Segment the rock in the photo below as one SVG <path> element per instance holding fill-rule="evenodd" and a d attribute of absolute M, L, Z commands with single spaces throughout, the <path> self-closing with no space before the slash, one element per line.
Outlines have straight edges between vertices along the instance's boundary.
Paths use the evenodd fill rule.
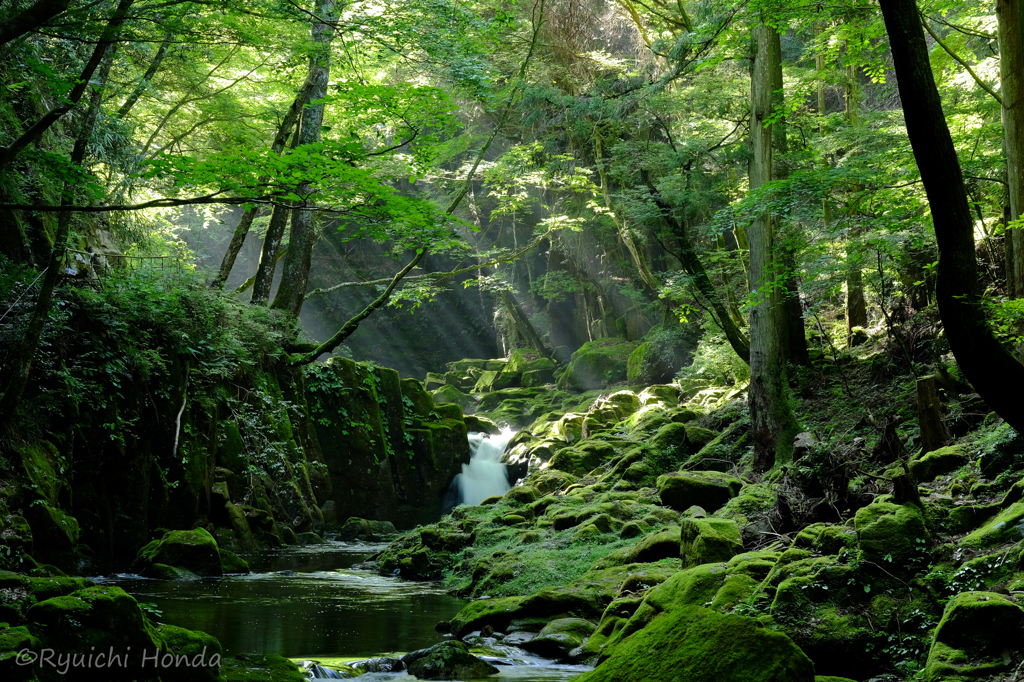
<path fill-rule="evenodd" d="M 280 655 L 264 654 L 239 654 L 233 658 L 225 659 L 221 670 L 223 679 L 227 682 L 308 682 L 307 678 L 300 671 L 295 663 Z"/>
<path fill-rule="evenodd" d="M 651 440 L 652 447 L 661 450 L 674 451 L 678 450 L 681 454 L 689 451 L 689 444 L 687 438 L 687 429 L 684 425 L 679 423 L 669 422 L 659 428 L 654 436 Z"/>
<path fill-rule="evenodd" d="M 599 466 L 615 457 L 616 451 L 611 444 L 601 441 L 586 441 L 575 447 L 561 448 L 549 461 L 550 467 L 578 476 L 583 476 Z"/>
<path fill-rule="evenodd" d="M 248 574 L 250 570 L 247 562 L 228 550 L 221 549 L 220 553 L 222 573 L 227 574 Z"/>
<path fill-rule="evenodd" d="M 160 671 L 161 682 L 204 680 L 216 681 L 220 679 L 220 666 L 223 653 L 221 645 L 217 639 L 204 632 L 193 631 L 172 625 L 162 624 L 155 628 L 163 652 L 172 653 L 179 665 L 165 667 Z"/>
<path fill-rule="evenodd" d="M 757 620 L 733 615 L 722 615 L 700 606 L 686 606 L 658 615 L 647 626 L 616 645 L 609 658 L 594 670 L 577 678 L 577 682 L 620 682 L 624 680 L 684 680 L 688 682 L 814 682 L 813 663 L 785 634 L 764 628 Z"/>
<path fill-rule="evenodd" d="M 455 404 L 464 410 L 476 406 L 476 401 L 469 395 L 460 390 L 456 387 L 451 385 L 444 385 L 432 392 L 432 396 L 435 404 Z"/>
<path fill-rule="evenodd" d="M 312 545 L 325 544 L 326 542 L 323 538 L 314 532 L 310 531 L 298 533 L 297 538 L 299 545 Z"/>
<path fill-rule="evenodd" d="M 376 521 L 354 517 L 350 517 L 343 526 L 339 534 L 339 539 L 343 541 L 350 541 L 359 538 L 367 539 L 375 541 L 379 540 L 382 535 L 396 534 L 398 532 L 394 525 L 389 521 Z"/>
<path fill-rule="evenodd" d="M 558 389 L 567 389 L 590 390 L 604 388 L 613 383 L 624 381 L 626 377 L 626 366 L 630 353 L 635 349 L 633 344 L 620 338 L 609 337 L 588 342 L 572 354 L 570 363 L 558 381 Z"/>
<path fill-rule="evenodd" d="M 529 349 L 514 349 L 510 354 L 503 371 L 515 374 L 522 374 L 529 371 L 545 370 L 549 371 L 553 371 L 556 367 L 555 363 L 537 350 Z"/>
<path fill-rule="evenodd" d="M 29 504 L 26 514 L 31 533 L 34 556 L 37 560 L 54 564 L 64 570 L 72 570 L 78 562 L 75 552 L 81 530 L 76 519 L 63 511 L 47 504 Z"/>
<path fill-rule="evenodd" d="M 537 369 L 523 372 L 521 376 L 520 385 L 524 387 L 536 387 L 543 386 L 555 383 L 554 371 L 550 369 Z"/>
<path fill-rule="evenodd" d="M 857 510 L 854 520 L 860 550 L 872 561 L 883 561 L 888 555 L 893 566 L 897 567 L 906 566 L 911 559 L 918 557 L 927 546 L 929 535 L 920 508 L 913 504 L 896 505 L 890 502 L 876 502 Z"/>
<path fill-rule="evenodd" d="M 337 523 L 337 506 L 333 500 L 327 500 L 320 508 L 322 517 L 323 517 L 325 526 L 332 527 Z"/>
<path fill-rule="evenodd" d="M 728 474 L 712 471 L 687 471 L 661 475 L 657 480 L 658 491 L 663 503 L 679 511 L 683 511 L 693 505 L 697 505 L 710 512 L 717 510 L 738 494 L 743 486 L 742 481 Z"/>
<path fill-rule="evenodd" d="M 635 545 L 629 552 L 625 558 L 626 563 L 651 563 L 668 558 L 674 558 L 679 555 L 680 537 L 680 531 L 678 527 L 663 529 L 646 537 Z"/>
<path fill-rule="evenodd" d="M 428 372 L 423 383 L 427 391 L 433 391 L 445 385 L 446 385 L 446 380 L 443 374 L 440 373 Z"/>
<path fill-rule="evenodd" d="M 959 545 L 971 549 L 980 549 L 1011 541 L 1018 542 L 1024 534 L 1024 502 L 1017 502 L 992 517 L 982 526 L 962 539 Z"/>
<path fill-rule="evenodd" d="M 690 454 L 695 454 L 716 439 L 720 435 L 708 429 L 696 426 L 691 426 L 687 428 L 687 437 L 690 449 Z"/>
<path fill-rule="evenodd" d="M 389 657 L 374 657 L 372 658 L 349 662 L 348 666 L 354 669 L 360 675 L 368 673 L 385 673 L 400 672 L 406 669 L 404 662 L 400 659 Z"/>
<path fill-rule="evenodd" d="M 680 522 L 680 557 L 684 568 L 702 564 L 726 561 L 743 551 L 739 527 L 734 521 L 725 519 L 703 518 L 682 518 Z"/>
<path fill-rule="evenodd" d="M 515 646 L 522 647 L 522 645 L 530 641 L 536 637 L 538 633 L 525 631 L 521 631 L 517 632 L 511 633 L 503 637 L 502 644 L 506 646 Z"/>
<path fill-rule="evenodd" d="M 953 445 L 931 451 L 919 459 L 912 460 L 909 464 L 910 471 L 918 481 L 930 481 L 940 475 L 952 472 L 969 463 L 970 459 L 965 447 L 958 445 Z"/>
<path fill-rule="evenodd" d="M 1005 656 L 1006 649 L 1016 648 L 1024 631 L 1024 611 L 1005 595 L 988 592 L 966 592 L 957 595 L 947 604 L 942 619 L 936 629 L 926 663 L 924 679 L 928 682 L 936 682 L 952 678 L 989 676 L 1010 669 L 1010 659 Z"/>
<path fill-rule="evenodd" d="M 484 417 L 471 415 L 465 415 L 464 420 L 468 432 L 486 433 L 492 435 L 500 434 L 502 428 L 490 420 Z"/>
<path fill-rule="evenodd" d="M 429 648 L 423 653 L 406 662 L 406 657 L 403 657 L 410 674 L 421 680 L 458 680 L 483 679 L 498 672 L 497 668 L 468 652 L 468 648 L 464 643 L 456 641 L 447 641 Z"/>
<path fill-rule="evenodd" d="M 528 504 L 534 501 L 538 498 L 538 492 L 536 488 L 528 485 L 522 485 L 511 488 L 504 496 L 505 500 L 521 504 Z"/>
<path fill-rule="evenodd" d="M 148 578 L 159 580 L 173 581 L 180 580 L 197 580 L 201 577 L 186 569 L 159 563 L 148 565 L 140 574 Z"/>
<path fill-rule="evenodd" d="M 576 618 L 564 618 L 554 620 L 543 628 L 535 638 L 521 644 L 521 648 L 546 658 L 557 659 L 564 658 L 574 649 L 582 645 L 595 630 L 596 626 L 587 620 Z"/>
<path fill-rule="evenodd" d="M 795 461 L 809 454 L 813 447 L 817 445 L 817 440 L 811 432 L 800 432 L 795 438 L 794 443 L 793 460 Z"/>
<path fill-rule="evenodd" d="M 647 386 L 638 396 L 641 406 L 648 406 L 653 404 L 662 403 L 668 406 L 674 406 L 678 404 L 679 396 L 679 392 L 678 387 L 669 384 Z"/>
<path fill-rule="evenodd" d="M 200 528 L 189 531 L 168 531 L 161 539 L 151 542 L 140 550 L 133 565 L 134 571 L 144 572 L 151 566 L 158 563 L 186 569 L 200 576 L 218 576 L 223 574 L 219 550 L 215 539 L 204 529 Z"/>

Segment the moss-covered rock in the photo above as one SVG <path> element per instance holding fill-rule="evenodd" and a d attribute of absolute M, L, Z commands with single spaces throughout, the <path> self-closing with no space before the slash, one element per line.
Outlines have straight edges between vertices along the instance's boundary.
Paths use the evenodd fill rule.
<path fill-rule="evenodd" d="M 522 374 L 529 371 L 540 370 L 544 370 L 553 371 L 556 367 L 555 363 L 540 352 L 533 349 L 514 349 L 510 354 L 507 363 L 502 371 L 515 374 Z"/>
<path fill-rule="evenodd" d="M 699 506 L 709 512 L 717 510 L 738 494 L 743 486 L 742 481 L 730 475 L 714 471 L 687 471 L 662 475 L 657 480 L 658 491 L 663 503 L 677 510 L 682 511 L 694 505 Z"/>
<path fill-rule="evenodd" d="M 283 656 L 271 654 L 240 654 L 232 658 L 226 659 L 220 673 L 224 682 L 307 682 L 307 678 L 300 671 L 297 665 Z"/>
<path fill-rule="evenodd" d="M 969 456 L 965 447 L 960 445 L 952 445 L 935 450 L 924 455 L 918 459 L 912 460 L 909 464 L 910 471 L 918 481 L 929 481 L 935 479 L 937 476 L 955 471 L 969 462 Z"/>
<path fill-rule="evenodd" d="M 243 559 L 229 550 L 219 549 L 222 572 L 225 574 L 248 574 L 250 570 L 247 562 Z"/>
<path fill-rule="evenodd" d="M 173 655 L 175 666 L 162 666 L 160 673 L 161 682 L 204 680 L 219 680 L 223 653 L 221 645 L 217 639 L 203 632 L 193 631 L 167 624 L 156 626 L 156 634 L 161 643 L 162 656 L 168 653 Z"/>
<path fill-rule="evenodd" d="M 585 441 L 578 446 L 560 449 L 549 461 L 550 468 L 561 470 L 576 476 L 583 476 L 614 457 L 616 453 L 615 448 L 609 443 L 598 441 Z"/>
<path fill-rule="evenodd" d="M 411 659 L 406 663 L 410 674 L 421 680 L 460 680 L 483 679 L 498 672 L 498 669 L 485 661 L 469 653 L 468 648 L 464 643 L 457 641 L 448 641 L 431 647 L 420 655 Z"/>
<path fill-rule="evenodd" d="M 594 624 L 586 620 L 578 618 L 562 618 L 551 621 L 540 631 L 536 637 L 520 645 L 523 649 L 544 657 L 554 659 L 564 658 L 574 649 L 582 645 L 585 641 L 596 629 Z"/>
<path fill-rule="evenodd" d="M 626 367 L 629 356 L 634 348 L 633 344 L 620 338 L 602 338 L 587 343 L 572 354 L 570 363 L 558 381 L 558 389 L 569 389 L 588 390 L 604 388 L 615 382 L 620 382 L 626 379 Z"/>
<path fill-rule="evenodd" d="M 670 384 L 657 384 L 655 385 L 647 386 L 638 396 L 641 406 L 648 406 L 656 404 L 661 404 L 668 407 L 672 407 L 678 405 L 679 395 L 679 388 Z"/>
<path fill-rule="evenodd" d="M 680 556 L 684 569 L 701 564 L 725 561 L 742 552 L 743 548 L 739 528 L 734 521 L 723 519 L 693 518 L 681 518 L 680 523 Z"/>
<path fill-rule="evenodd" d="M 942 618 L 936 629 L 926 665 L 924 679 L 930 682 L 951 679 L 982 677 L 1010 669 L 1011 660 L 1005 655 L 1006 649 L 1016 647 L 1024 631 L 1024 610 L 1004 595 L 988 592 L 966 592 L 955 596 L 947 605 Z"/>
<path fill-rule="evenodd" d="M 468 395 L 455 386 L 451 385 L 443 385 L 432 392 L 432 396 L 435 404 L 453 404 L 457 405 L 464 410 L 476 407 L 476 401 L 469 395 Z"/>
<path fill-rule="evenodd" d="M 219 576 L 223 573 L 219 549 L 215 539 L 204 529 L 200 528 L 189 531 L 168 531 L 161 539 L 151 542 L 140 550 L 133 565 L 133 569 L 143 574 L 154 564 L 163 564 L 187 569 L 200 576 Z"/>
<path fill-rule="evenodd" d="M 711 430 L 697 426 L 690 426 L 687 430 L 687 436 L 691 450 L 691 454 L 695 454 L 714 441 L 720 435 Z"/>
<path fill-rule="evenodd" d="M 378 542 L 382 536 L 395 534 L 398 532 L 394 524 L 389 521 L 379 521 L 353 517 L 349 517 L 339 532 L 339 540 L 350 541 L 359 538 Z"/>
<path fill-rule="evenodd" d="M 975 550 L 989 547 L 1009 541 L 1019 541 L 1023 535 L 1020 527 L 1024 519 L 1024 502 L 1016 502 L 992 517 L 979 528 L 962 539 L 959 544 L 963 547 Z"/>
<path fill-rule="evenodd" d="M 26 517 L 31 528 L 34 552 L 34 558 L 41 561 L 54 564 L 64 570 L 72 570 L 77 563 L 76 547 L 80 537 L 80 527 L 76 519 L 63 511 L 45 503 L 30 505 L 26 511 Z"/>
<path fill-rule="evenodd" d="M 913 504 L 896 505 L 890 502 L 875 502 L 858 510 L 854 519 L 858 540 L 858 546 L 865 556 L 876 562 L 891 556 L 890 561 L 896 566 L 907 566 L 910 561 L 920 556 L 930 538 L 921 508 Z"/>
<path fill-rule="evenodd" d="M 753 619 L 721 614 L 699 606 L 687 606 L 656 616 L 649 625 L 617 645 L 609 658 L 594 670 L 577 678 L 581 682 L 600 682 L 682 680 L 695 682 L 814 682 L 814 670 L 810 659 L 784 634 L 766 629 Z"/>

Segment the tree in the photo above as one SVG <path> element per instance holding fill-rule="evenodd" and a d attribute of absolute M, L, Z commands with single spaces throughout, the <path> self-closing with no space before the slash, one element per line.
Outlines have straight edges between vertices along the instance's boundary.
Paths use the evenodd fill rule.
<path fill-rule="evenodd" d="M 756 467 L 763 470 L 785 460 L 791 455 L 797 424 L 790 405 L 784 346 L 785 322 L 778 281 L 779 269 L 776 254 L 774 219 L 767 211 L 760 211 L 746 232 L 750 248 L 750 284 L 754 297 L 750 318 L 750 364 L 751 378 L 748 393 Z M 774 28 L 761 23 L 753 28 L 754 55 L 751 79 L 751 143 L 750 190 L 757 190 L 771 181 L 772 157 L 772 107 L 773 43 L 777 34 Z"/>
<path fill-rule="evenodd" d="M 978 393 L 992 409 L 1018 432 L 1024 432 L 1024 399 L 1017 388 L 1024 380 L 1024 368 L 997 339 L 988 323 L 977 287 L 978 278 L 974 239 L 974 227 L 960 165 L 935 83 L 923 31 L 914 0 L 881 0 L 881 7 L 891 47 L 907 131 L 929 201 L 939 253 L 936 294 L 944 330 L 957 363 Z"/>
<path fill-rule="evenodd" d="M 997 0 L 996 7 L 1000 61 L 1001 89 L 1001 112 L 1004 135 L 1004 151 L 1006 158 L 1010 216 L 1010 223 L 1020 220 L 1024 211 L 1024 3 L 1019 0 Z M 1013 280 L 1009 287 L 1014 297 L 1024 297 L 1024 231 L 1018 224 L 1006 238 L 1012 241 L 1012 270 Z"/>

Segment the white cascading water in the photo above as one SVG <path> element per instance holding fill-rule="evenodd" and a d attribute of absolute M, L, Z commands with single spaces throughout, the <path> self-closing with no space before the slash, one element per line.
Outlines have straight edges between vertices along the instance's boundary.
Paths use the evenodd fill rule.
<path fill-rule="evenodd" d="M 511 487 L 507 479 L 506 468 L 500 461 L 507 445 L 517 431 L 505 427 L 497 436 L 484 433 L 470 433 L 468 437 L 471 453 L 471 463 L 462 466 L 462 473 L 457 476 L 455 482 L 458 486 L 461 503 L 472 506 L 479 505 L 485 498 L 506 493 Z"/>

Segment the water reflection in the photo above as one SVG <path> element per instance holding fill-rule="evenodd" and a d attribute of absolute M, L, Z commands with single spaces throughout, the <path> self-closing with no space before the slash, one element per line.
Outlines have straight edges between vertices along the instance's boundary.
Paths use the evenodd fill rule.
<path fill-rule="evenodd" d="M 351 567 L 382 546 L 338 543 L 245 555 L 253 574 L 187 581 L 155 581 L 125 575 L 95 580 L 122 587 L 141 602 L 152 603 L 163 612 L 160 621 L 206 632 L 218 638 L 229 656 L 242 652 L 275 653 L 291 657 L 369 656 L 396 651 L 407 651 L 430 646 L 445 639 L 432 628 L 438 621 L 452 618 L 466 602 L 446 594 L 437 584 L 411 583 Z"/>

